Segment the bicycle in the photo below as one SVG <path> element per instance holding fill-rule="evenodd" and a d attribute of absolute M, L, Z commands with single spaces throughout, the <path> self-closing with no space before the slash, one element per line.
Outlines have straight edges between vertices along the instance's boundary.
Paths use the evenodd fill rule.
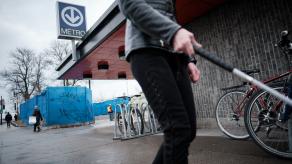
<path fill-rule="evenodd" d="M 245 128 L 243 116 L 244 107 L 248 99 L 252 94 L 252 92 L 249 92 L 250 84 L 244 82 L 240 85 L 233 86 L 231 87 L 223 88 L 220 90 L 226 91 L 219 99 L 217 103 L 215 111 L 216 121 L 219 128 L 224 134 L 232 139 L 243 140 L 241 139 L 246 139 L 249 137 L 248 133 Z M 260 70 L 256 69 L 252 69 L 254 70 L 244 70 L 245 73 L 249 75 L 255 74 L 260 72 Z"/>
<path fill-rule="evenodd" d="M 259 90 L 259 88 L 250 84 L 242 84 L 244 85 L 232 87 L 238 89 L 228 92 L 221 97 L 218 102 L 215 110 L 216 114 L 217 125 L 224 134 L 233 139 L 242 140 L 249 138 L 249 135 L 246 129 L 244 121 L 244 115 L 245 107 L 248 103 L 249 100 L 255 92 Z M 263 81 L 263 82 L 271 87 L 275 87 L 273 83 L 281 83 L 282 79 L 287 76 L 292 72 L 290 71 L 289 71 L 282 74 Z M 230 96 L 232 101 L 230 104 L 230 102 L 224 103 L 224 101 L 227 101 Z M 237 88 L 241 87 L 244 87 L 244 86 L 248 88 L 244 90 L 240 90 Z M 223 99 L 228 99 L 226 100 Z"/>
<path fill-rule="evenodd" d="M 288 121 L 284 122 L 280 116 L 283 114 L 283 110 L 286 105 L 276 97 L 262 90 L 256 91 L 247 103 L 245 111 L 245 123 L 248 133 L 255 143 L 267 152 L 280 157 L 292 159 L 292 114 L 290 114 L 290 118 Z M 283 81 L 277 84 L 273 84 L 273 88 L 277 90 L 283 94 L 287 96 L 290 91 L 291 93 L 292 85 L 292 70 L 282 74 Z M 292 42 L 288 38 L 288 31 L 283 31 L 282 34 L 282 38 L 278 45 L 282 51 L 286 55 L 292 55 Z"/>
<path fill-rule="evenodd" d="M 160 124 L 159 124 L 151 107 L 147 104 L 142 104 L 141 107 L 142 111 L 142 115 L 144 123 L 144 127 L 145 133 L 156 133 L 160 131 L 161 129 Z"/>
<path fill-rule="evenodd" d="M 244 125 L 244 111 L 248 101 L 255 92 L 259 90 L 257 86 L 253 86 L 250 84 L 244 83 L 243 85 L 231 87 L 226 89 L 236 89 L 236 91 L 232 91 L 228 92 L 221 97 L 217 103 L 215 112 L 217 123 L 220 129 L 224 134 L 233 139 L 248 139 L 249 135 Z M 278 45 L 281 50 L 283 54 L 288 55 L 292 50 L 286 47 L 289 45 L 288 37 L 288 32 L 281 32 L 282 38 Z M 289 71 L 282 74 L 272 78 L 263 81 L 264 84 L 270 85 L 270 87 L 274 87 L 273 84 L 279 82 L 283 77 L 287 77 L 292 71 Z M 252 70 L 246 72 L 247 74 L 258 73 L 258 71 Z M 231 102 L 224 103 L 224 101 L 227 101 L 229 97 L 233 97 Z M 240 90 L 239 88 L 245 86 L 249 86 L 244 90 Z M 229 106 L 230 108 L 225 107 Z"/>
<path fill-rule="evenodd" d="M 120 107 L 120 112 L 118 112 L 116 117 L 117 117 L 118 128 L 121 134 L 123 135 L 127 134 L 127 132 L 131 135 L 139 135 L 143 133 L 144 129 L 144 124 L 142 115 L 138 106 L 133 100 L 134 97 L 138 97 L 141 95 L 135 95 L 131 97 L 130 96 L 130 100 L 128 104 L 123 104 L 125 103 L 120 104 L 119 109 Z M 127 131 L 130 130 L 129 132 Z M 131 100 L 132 98 L 132 102 Z"/>

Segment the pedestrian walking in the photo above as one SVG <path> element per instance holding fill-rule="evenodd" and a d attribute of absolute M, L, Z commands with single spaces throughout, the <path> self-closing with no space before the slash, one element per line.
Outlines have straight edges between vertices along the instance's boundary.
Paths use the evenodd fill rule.
<path fill-rule="evenodd" d="M 14 116 L 15 121 L 19 120 L 18 119 L 18 117 L 17 112 Z"/>
<path fill-rule="evenodd" d="M 153 161 L 154 164 L 188 164 L 188 149 L 190 144 L 196 136 L 196 117 L 191 82 L 197 82 L 200 76 L 200 72 L 195 64 L 194 51 L 193 46 L 202 47 L 195 39 L 193 34 L 176 23 L 175 14 L 175 0 L 119 0 L 119 7 L 127 19 L 125 42 L 125 50 L 126 60 L 130 62 L 132 73 L 140 85 L 163 130 L 164 135 L 164 139 Z"/>
<path fill-rule="evenodd" d="M 43 118 L 39 109 L 38 106 L 35 106 L 34 109 L 33 116 L 37 117 L 36 118 L 36 123 L 34 125 L 34 131 L 35 133 L 37 129 L 37 132 L 40 132 L 41 131 L 41 127 L 40 126 L 42 120 L 43 122 Z"/>
<path fill-rule="evenodd" d="M 11 123 L 12 119 L 12 115 L 8 112 L 6 116 L 5 115 L 5 120 L 7 124 L 7 127 L 10 128 Z"/>
<path fill-rule="evenodd" d="M 110 121 L 113 121 L 114 117 L 113 108 L 112 110 L 112 106 L 110 103 L 107 107 L 107 111 L 109 116 Z"/>

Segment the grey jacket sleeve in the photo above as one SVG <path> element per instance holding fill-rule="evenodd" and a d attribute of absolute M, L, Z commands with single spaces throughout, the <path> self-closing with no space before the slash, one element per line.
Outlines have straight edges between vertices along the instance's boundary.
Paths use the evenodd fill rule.
<path fill-rule="evenodd" d="M 166 16 L 165 16 L 146 3 L 145 0 L 119 0 L 119 6 L 122 12 L 125 16 L 128 19 L 140 30 L 148 35 L 152 37 L 161 39 L 165 41 L 170 45 L 172 45 L 172 39 L 177 30 L 181 28 L 181 26 L 176 23 Z"/>

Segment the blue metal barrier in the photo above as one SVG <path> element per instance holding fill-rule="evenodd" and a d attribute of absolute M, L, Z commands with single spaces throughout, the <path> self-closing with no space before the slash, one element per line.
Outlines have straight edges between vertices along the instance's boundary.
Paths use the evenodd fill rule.
<path fill-rule="evenodd" d="M 20 105 L 20 118 L 24 124 L 28 124 L 28 117 L 32 115 L 35 105 L 38 106 L 44 119 L 45 125 L 49 126 L 52 125 L 65 125 L 78 124 L 82 123 L 91 122 L 94 120 L 94 116 L 92 108 L 92 95 L 91 91 L 87 88 L 83 87 L 49 87 L 39 95 L 35 96 L 29 100 L 24 103 Z"/>
<path fill-rule="evenodd" d="M 107 108 L 110 104 L 112 107 L 114 113 L 116 104 L 128 104 L 129 100 L 129 97 L 120 97 L 118 98 L 117 98 L 110 100 L 105 101 L 97 103 L 93 103 L 93 111 L 95 116 L 103 115 L 107 115 L 108 113 Z M 119 111 L 120 113 L 120 109 L 116 109 L 118 113 Z"/>

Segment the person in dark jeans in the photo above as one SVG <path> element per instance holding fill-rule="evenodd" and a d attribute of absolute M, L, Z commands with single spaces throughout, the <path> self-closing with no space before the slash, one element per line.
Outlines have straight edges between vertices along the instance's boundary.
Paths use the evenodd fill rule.
<path fill-rule="evenodd" d="M 12 119 L 12 115 L 8 112 L 6 116 L 5 115 L 5 120 L 7 124 L 7 127 L 10 127 Z"/>
<path fill-rule="evenodd" d="M 188 149 L 190 144 L 196 135 L 196 117 L 191 82 L 197 82 L 200 76 L 200 72 L 195 64 L 193 45 L 198 47 L 202 47 L 195 39 L 193 34 L 176 23 L 175 16 L 175 0 L 119 0 L 119 7 L 127 19 L 125 42 L 125 48 L 126 60 L 130 62 L 132 71 L 134 76 L 140 85 L 162 128 L 164 135 L 164 139 L 153 162 L 155 164 L 184 164 L 188 163 Z"/>
<path fill-rule="evenodd" d="M 34 131 L 35 133 L 37 128 L 39 133 L 41 131 L 40 124 L 43 119 L 43 118 L 39 109 L 38 106 L 35 106 L 33 114 L 33 116 L 37 117 L 36 118 L 36 123 L 34 125 Z"/>
<path fill-rule="evenodd" d="M 15 121 L 19 120 L 18 119 L 18 117 L 17 112 L 14 116 Z"/>

